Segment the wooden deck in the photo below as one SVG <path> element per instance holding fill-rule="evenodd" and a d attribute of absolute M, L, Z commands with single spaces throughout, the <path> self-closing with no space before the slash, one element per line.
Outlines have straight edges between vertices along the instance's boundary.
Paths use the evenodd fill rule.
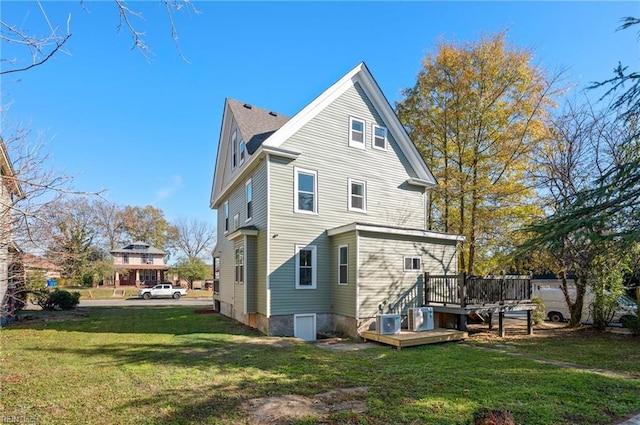
<path fill-rule="evenodd" d="M 365 331 L 361 333 L 361 337 L 366 341 L 368 340 L 394 346 L 399 350 L 404 347 L 423 345 L 451 341 L 462 340 L 468 338 L 469 333 L 453 329 L 437 328 L 431 331 L 415 332 L 403 330 L 398 334 L 383 335 L 379 334 L 375 331 Z"/>

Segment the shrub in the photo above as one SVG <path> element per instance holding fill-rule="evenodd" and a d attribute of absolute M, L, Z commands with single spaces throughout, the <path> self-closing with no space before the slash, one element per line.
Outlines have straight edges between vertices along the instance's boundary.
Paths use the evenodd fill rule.
<path fill-rule="evenodd" d="M 531 300 L 535 305 L 536 303 L 536 308 L 532 312 L 532 320 L 534 324 L 538 324 L 543 323 L 546 317 L 545 305 L 543 301 L 540 297 L 534 296 Z"/>
<path fill-rule="evenodd" d="M 65 290 L 55 289 L 51 291 L 47 288 L 43 288 L 31 291 L 32 298 L 35 303 L 45 310 L 53 310 L 57 307 L 66 310 L 74 308 L 79 304 L 80 294 L 79 292 L 70 292 Z"/>
<path fill-rule="evenodd" d="M 621 318 L 621 322 L 624 327 L 630 329 L 633 334 L 640 334 L 640 317 L 637 317 L 629 315 Z"/>

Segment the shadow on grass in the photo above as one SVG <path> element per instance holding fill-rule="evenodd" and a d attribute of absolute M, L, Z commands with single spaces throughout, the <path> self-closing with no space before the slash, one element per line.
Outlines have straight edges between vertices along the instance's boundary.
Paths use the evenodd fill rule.
<path fill-rule="evenodd" d="M 603 424 L 640 408 L 640 382 L 592 375 L 493 352 L 487 352 L 456 344 L 415 347 L 399 351 L 384 346 L 356 352 L 337 352 L 325 350 L 292 338 L 267 337 L 226 317 L 215 314 L 196 314 L 194 307 L 127 307 L 123 308 L 96 308 L 23 323 L 8 329 L 9 334 L 16 328 L 80 333 L 76 335 L 50 333 L 47 338 L 58 338 L 60 342 L 49 346 L 39 343 L 22 346 L 20 352 L 34 352 L 38 357 L 64 359 L 80 368 L 111 376 L 112 371 L 120 371 L 126 396 L 115 400 L 110 407 L 125 419 L 134 412 L 147 418 L 144 423 L 156 424 L 246 423 L 248 419 L 241 406 L 247 399 L 291 394 L 312 395 L 333 389 L 366 386 L 370 388 L 367 398 L 368 412 L 358 418 L 361 424 L 403 423 L 466 424 L 479 406 L 512 410 L 519 423 L 536 424 L 563 423 Z M 87 375 L 85 385 L 92 386 L 91 376 Z M 346 423 L 338 419 L 334 423 Z"/>

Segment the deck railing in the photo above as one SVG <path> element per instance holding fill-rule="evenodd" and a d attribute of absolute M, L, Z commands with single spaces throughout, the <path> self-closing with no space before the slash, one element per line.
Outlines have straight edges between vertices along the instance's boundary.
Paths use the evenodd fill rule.
<path fill-rule="evenodd" d="M 459 275 L 432 275 L 425 272 L 424 281 L 424 301 L 426 305 L 433 303 L 465 307 L 471 305 L 503 304 L 509 302 L 530 301 L 532 292 L 531 276 L 522 276 L 504 275 L 487 277 L 467 276 L 463 273 Z"/>

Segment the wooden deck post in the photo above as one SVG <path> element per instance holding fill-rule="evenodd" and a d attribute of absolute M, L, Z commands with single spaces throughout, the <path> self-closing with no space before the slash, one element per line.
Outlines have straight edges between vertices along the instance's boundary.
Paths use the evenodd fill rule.
<path fill-rule="evenodd" d="M 505 312 L 501 311 L 498 313 L 499 321 L 499 336 L 503 339 L 506 335 L 504 324 L 504 313 Z"/>
<path fill-rule="evenodd" d="M 493 330 L 493 312 L 489 312 L 488 315 L 489 319 L 489 323 L 488 324 L 489 330 Z"/>
<path fill-rule="evenodd" d="M 531 310 L 527 310 L 527 331 L 528 335 L 533 335 L 533 329 L 532 312 Z"/>
<path fill-rule="evenodd" d="M 458 330 L 466 332 L 468 330 L 467 325 L 467 315 L 465 314 L 459 314 L 458 316 L 457 314 L 458 320 Z"/>

